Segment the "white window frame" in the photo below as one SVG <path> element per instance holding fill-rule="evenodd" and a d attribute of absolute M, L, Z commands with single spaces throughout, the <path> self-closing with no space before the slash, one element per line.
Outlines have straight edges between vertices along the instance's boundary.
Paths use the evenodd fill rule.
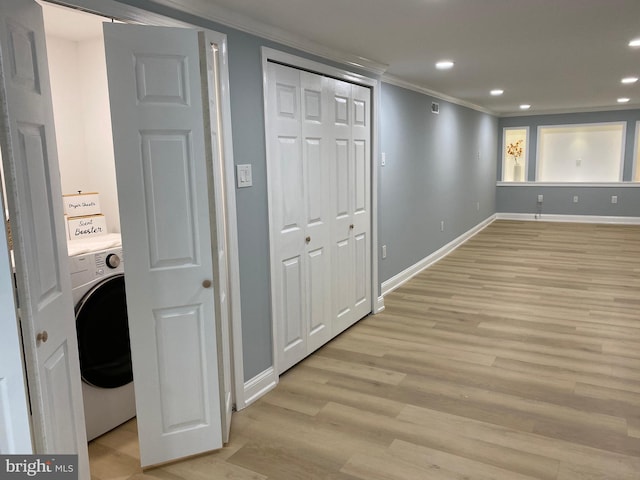
<path fill-rule="evenodd" d="M 530 141 L 530 126 L 511 126 L 509 127 L 504 127 L 502 134 L 502 143 L 501 147 L 502 157 L 501 183 L 509 184 L 508 185 L 527 182 L 528 174 L 529 141 Z M 506 140 L 507 131 L 511 130 L 525 130 L 525 145 L 523 159 L 524 180 L 519 182 L 514 180 L 510 181 L 505 180 L 505 173 L 507 165 Z"/>

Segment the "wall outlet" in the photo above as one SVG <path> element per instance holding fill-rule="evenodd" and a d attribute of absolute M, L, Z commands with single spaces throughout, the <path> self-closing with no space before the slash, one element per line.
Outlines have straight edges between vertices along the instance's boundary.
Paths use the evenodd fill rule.
<path fill-rule="evenodd" d="M 618 197 L 617 195 L 613 195 L 612 197 L 611 195 L 611 203 L 613 204 L 617 204 L 618 202 Z"/>
<path fill-rule="evenodd" d="M 573 203 L 578 203 L 579 199 L 578 195 L 574 195 L 573 198 Z"/>
<path fill-rule="evenodd" d="M 385 166 L 386 164 L 386 154 L 387 153 L 383 152 L 381 154 L 381 166 Z"/>
<path fill-rule="evenodd" d="M 440 231 L 443 232 L 444 232 L 444 221 L 443 219 L 440 223 Z"/>
<path fill-rule="evenodd" d="M 537 197 L 537 202 L 539 203 L 543 203 L 543 195 L 541 194 L 540 193 Z"/>
<path fill-rule="evenodd" d="M 382 253 L 382 259 L 385 259 L 387 255 L 387 247 L 388 246 L 384 245 L 381 247 Z"/>

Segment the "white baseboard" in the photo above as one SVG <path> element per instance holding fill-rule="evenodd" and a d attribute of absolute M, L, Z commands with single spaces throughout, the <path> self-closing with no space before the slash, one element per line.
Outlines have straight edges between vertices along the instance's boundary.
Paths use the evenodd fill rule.
<path fill-rule="evenodd" d="M 382 295 L 378 297 L 374 312 L 372 313 L 376 314 L 380 313 L 385 310 L 384 298 Z"/>
<path fill-rule="evenodd" d="M 614 224 L 619 224 L 640 225 L 640 217 L 605 216 L 577 215 L 538 214 L 528 213 L 496 213 L 496 219 L 501 220 L 537 221 L 556 222 L 579 223 Z"/>
<path fill-rule="evenodd" d="M 399 287 L 430 266 L 443 258 L 469 239 L 492 223 L 496 219 L 496 215 L 492 215 L 482 222 L 450 242 L 438 250 L 396 275 L 390 279 L 383 282 L 381 288 L 383 297 Z"/>
<path fill-rule="evenodd" d="M 278 382 L 278 378 L 273 367 L 270 367 L 244 383 L 244 404 L 243 408 L 245 408 L 265 394 L 276 386 Z"/>

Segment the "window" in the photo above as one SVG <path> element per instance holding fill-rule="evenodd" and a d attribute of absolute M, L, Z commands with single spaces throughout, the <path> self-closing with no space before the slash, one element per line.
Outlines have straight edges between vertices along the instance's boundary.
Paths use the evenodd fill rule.
<path fill-rule="evenodd" d="M 505 128 L 503 131 L 503 159 L 502 178 L 504 182 L 522 182 L 526 181 L 526 177 L 528 150 L 528 135 L 529 131 L 528 127 L 516 127 L 514 128 Z"/>
<path fill-rule="evenodd" d="M 542 126 L 538 128 L 538 148 L 537 181 L 544 182 L 617 182 L 622 181 L 622 169 L 624 154 L 625 122 L 590 124 L 555 126 Z"/>

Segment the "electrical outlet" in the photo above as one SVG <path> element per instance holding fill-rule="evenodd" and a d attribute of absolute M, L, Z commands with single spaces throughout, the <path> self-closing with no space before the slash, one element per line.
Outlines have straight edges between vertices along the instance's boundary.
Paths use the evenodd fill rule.
<path fill-rule="evenodd" d="M 574 195 L 573 198 L 573 203 L 578 203 L 579 199 L 578 195 Z"/>
<path fill-rule="evenodd" d="M 613 204 L 617 204 L 618 202 L 618 197 L 617 195 L 613 195 L 612 197 L 611 195 L 611 203 Z"/>
<path fill-rule="evenodd" d="M 386 164 L 386 154 L 387 153 L 383 152 L 381 154 L 381 166 L 385 166 Z"/>
<path fill-rule="evenodd" d="M 543 203 L 543 195 L 541 194 L 540 193 L 537 197 L 537 202 L 539 203 Z"/>
<path fill-rule="evenodd" d="M 442 220 L 440 224 L 440 231 L 443 232 L 444 232 L 444 220 Z"/>
<path fill-rule="evenodd" d="M 384 245 L 380 248 L 382 248 L 382 259 L 385 259 L 387 255 L 387 247 L 388 246 Z"/>

